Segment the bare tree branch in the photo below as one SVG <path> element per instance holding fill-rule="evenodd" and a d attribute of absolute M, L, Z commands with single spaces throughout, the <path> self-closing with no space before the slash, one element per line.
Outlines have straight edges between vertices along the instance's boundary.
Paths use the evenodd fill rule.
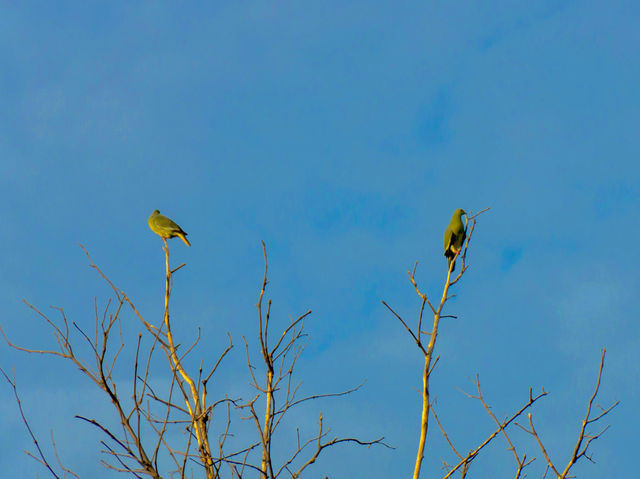
<path fill-rule="evenodd" d="M 591 413 L 593 405 L 599 391 L 604 364 L 606 350 L 602 348 L 601 355 L 595 388 L 587 404 L 587 409 L 579 432 L 577 441 L 570 458 L 566 466 L 562 472 L 558 470 L 552 461 L 549 454 L 544 446 L 541 438 L 534 426 L 531 414 L 528 415 L 530 430 L 524 427 L 519 425 L 522 429 L 534 437 L 545 458 L 549 469 L 551 469 L 558 479 L 564 479 L 570 477 L 569 472 L 579 459 L 584 457 L 593 462 L 591 457 L 588 453 L 588 449 L 592 442 L 598 439 L 608 429 L 608 425 L 597 434 L 587 434 L 587 427 L 596 422 L 606 415 L 619 404 L 619 400 L 607 408 L 601 408 L 601 413 L 592 418 Z"/>
<path fill-rule="evenodd" d="M 1 367 L 0 372 L 10 385 L 13 391 L 16 402 L 17 403 L 22 421 L 27 429 L 36 448 L 38 456 L 28 453 L 32 457 L 45 467 L 47 468 L 54 478 L 59 479 L 60 478 L 44 454 L 37 438 L 33 432 L 25 415 L 21 400 L 17 390 L 16 380 L 14 375 L 14 379 L 11 379 Z M 70 472 L 59 462 L 60 467 L 64 471 Z"/>
<path fill-rule="evenodd" d="M 481 450 L 491 442 L 500 432 L 504 430 L 518 417 L 535 403 L 539 399 L 546 396 L 548 393 L 544 391 L 534 397 L 530 389 L 529 401 L 525 405 L 508 419 L 500 423 L 498 429 L 491 434 L 478 446 L 473 450 L 467 454 L 468 455 L 449 471 L 442 479 L 447 479 L 462 466 L 469 463 L 475 459 Z"/>

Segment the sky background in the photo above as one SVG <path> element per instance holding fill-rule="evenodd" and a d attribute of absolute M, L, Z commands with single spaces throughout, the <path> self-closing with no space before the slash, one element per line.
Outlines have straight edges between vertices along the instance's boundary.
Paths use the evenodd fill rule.
<path fill-rule="evenodd" d="M 172 260 L 188 264 L 175 277 L 172 314 L 175 334 L 186 344 L 200 327 L 204 338 L 192 362 L 215 361 L 230 332 L 236 346 L 215 381 L 215 394 L 251 396 L 241 340 L 243 334 L 255 346 L 257 324 L 256 305 L 263 268 L 260 239 L 267 243 L 274 328 L 311 308 L 310 341 L 298 368 L 305 393 L 324 393 L 348 389 L 366 379 L 366 385 L 348 398 L 316 402 L 296 412 L 277 444 L 285 451 L 296 424 L 312 435 L 320 410 L 336 434 L 371 439 L 384 435 L 396 449 L 332 448 L 309 471 L 308 477 L 409 477 L 413 468 L 419 428 L 422 356 L 397 320 L 380 303 L 384 299 L 410 322 L 417 317 L 419 302 L 406 274 L 418 260 L 417 281 L 434 300 L 440 295 L 446 269 L 441 237 L 454 209 L 492 209 L 480 217 L 469 252 L 470 267 L 445 310 L 459 317 L 441 322 L 432 388 L 441 418 L 459 449 L 471 450 L 495 428 L 478 403 L 459 393 L 477 373 L 498 418 L 507 416 L 527 401 L 529 386 L 551 392 L 534 410 L 535 423 L 554 461 L 562 468 L 569 458 L 595 378 L 601 347 L 608 349 L 600 404 L 622 403 L 606 420 L 612 428 L 592 446 L 594 463 L 580 462 L 573 472 L 580 478 L 627 477 L 634 464 L 640 419 L 639 240 L 640 182 L 639 5 L 636 1 L 342 2 L 247 1 L 241 2 L 0 2 L 0 203 L 2 207 L 0 298 L 2 327 L 14 342 L 33 348 L 55 347 L 44 323 L 21 302 L 23 298 L 47 312 L 49 305 L 63 307 L 69 318 L 91 331 L 94 297 L 102 307 L 110 294 L 77 245 L 81 242 L 113 282 L 126 291 L 149 321 L 161 321 L 164 281 L 161 242 L 147 227 L 147 217 L 156 207 L 188 231 L 192 248 L 171 239 Z M 25 411 L 48 453 L 52 429 L 64 463 L 83 477 L 116 477 L 98 464 L 101 434 L 72 416 L 82 414 L 115 420 L 99 390 L 62 359 L 29 356 L 0 345 L 0 368 L 15 371 Z M 0 381 L 0 469 L 9 477 L 47 477 L 45 470 L 22 452 L 32 446 L 8 384 Z M 473 464 L 471 477 L 512 478 L 515 462 L 501 439 Z M 454 460 L 434 427 L 427 447 L 423 477 L 442 476 L 441 459 Z M 514 429 L 513 438 L 527 457 L 541 456 L 532 440 Z M 140 324 L 129 314 L 123 316 L 125 343 L 134 344 Z M 528 469 L 530 477 L 541 477 L 545 466 L 540 458 Z M 131 372 L 123 370 L 120 379 L 126 392 Z M 166 365 L 157 366 L 158 382 L 167 374 Z"/>

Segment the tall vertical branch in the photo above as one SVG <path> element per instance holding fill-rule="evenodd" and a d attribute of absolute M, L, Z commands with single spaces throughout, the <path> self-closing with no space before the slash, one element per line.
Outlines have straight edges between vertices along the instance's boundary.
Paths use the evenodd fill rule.
<path fill-rule="evenodd" d="M 267 300 L 266 309 L 263 303 L 268 282 L 268 263 L 265 242 L 262 243 L 264 262 L 264 273 L 257 304 L 258 316 L 260 354 L 265 365 L 265 376 L 264 383 L 260 382 L 254 371 L 255 367 L 251 362 L 248 343 L 245 338 L 246 358 L 252 386 L 258 393 L 254 398 L 236 407 L 248 411 L 248 416 L 243 419 L 253 420 L 260 439 L 261 453 L 259 466 L 253 466 L 246 461 L 241 464 L 259 472 L 262 479 L 275 479 L 286 473 L 297 479 L 305 469 L 315 463 L 322 451 L 338 444 L 351 443 L 368 446 L 376 444 L 384 445 L 383 437 L 372 441 L 361 441 L 355 438 L 327 438 L 330 430 L 325 428 L 321 413 L 319 420 L 319 428 L 317 433 L 306 441 L 300 439 L 300 433 L 298 429 L 296 449 L 282 465 L 274 465 L 271 449 L 276 431 L 282 424 L 284 418 L 291 409 L 305 402 L 323 398 L 344 396 L 356 391 L 359 387 L 337 393 L 311 395 L 301 398 L 297 396 L 301 383 L 295 384 L 293 376 L 296 364 L 305 347 L 304 320 L 311 314 L 309 310 L 291 321 L 279 336 L 275 336 L 271 347 L 269 341 L 271 313 L 271 300 Z M 257 411 L 257 401 L 264 398 L 265 407 L 263 415 Z M 302 458 L 304 449 L 311 449 L 314 444 L 315 448 L 306 461 Z"/>
<path fill-rule="evenodd" d="M 423 404 L 422 404 L 421 427 L 416 460 L 414 468 L 413 479 L 418 479 L 420 474 L 424 453 L 430 413 L 430 403 L 429 380 L 430 376 L 432 359 L 438 333 L 438 329 L 442 310 L 448 298 L 452 268 L 459 254 L 458 251 L 449 266 L 445 283 L 441 299 L 439 304 L 433 315 L 433 324 L 428 343 L 424 356 L 423 382 L 422 395 Z M 419 290 L 413 274 L 409 272 L 410 278 L 419 296 L 422 298 L 423 302 L 427 302 L 427 296 Z"/>
<path fill-rule="evenodd" d="M 413 479 L 418 479 L 420 475 L 428 431 L 431 402 L 430 397 L 429 382 L 431 373 L 436 363 L 433 359 L 440 321 L 445 304 L 450 299 L 449 292 L 450 287 L 457 283 L 467 269 L 466 258 L 467 251 L 476 223 L 476 217 L 490 208 L 487 208 L 474 215 L 468 214 L 466 228 L 468 232 L 463 250 L 457 252 L 454 258 L 450 261 L 440 301 L 436 307 L 432 304 L 427 295 L 420 290 L 415 278 L 417 263 L 408 274 L 411 282 L 417 294 L 422 299 L 418 319 L 418 326 L 416 334 L 400 316 L 385 301 L 381 301 L 402 324 L 414 341 L 424 357 L 424 364 L 422 376 L 422 407 L 419 439 L 413 475 Z M 422 341 L 422 322 L 425 305 L 429 306 L 433 314 L 433 322 L 426 349 Z M 451 278 L 454 265 L 460 255 L 462 259 L 462 265 L 458 274 L 455 279 Z"/>
<path fill-rule="evenodd" d="M 204 412 L 207 405 L 200 402 L 200 397 L 196 383 L 186 371 L 178 357 L 171 328 L 169 309 L 169 305 L 172 283 L 172 276 L 174 272 L 181 268 L 184 264 L 179 266 L 173 270 L 170 267 L 169 254 L 169 250 L 166 239 L 162 238 L 164 245 L 166 273 L 164 305 L 164 321 L 170 358 L 170 362 L 172 370 L 177 372 L 182 380 L 188 385 L 190 396 L 184 395 L 185 404 L 189 414 L 198 445 L 199 453 L 201 459 L 208 479 L 214 479 L 218 476 L 217 471 L 214 465 L 207 433 L 207 418 Z"/>
<path fill-rule="evenodd" d="M 259 336 L 262 356 L 267 369 L 266 374 L 266 387 L 264 392 L 266 397 L 266 401 L 262 434 L 262 442 L 263 446 L 262 451 L 261 468 L 262 476 L 266 479 L 268 470 L 272 469 L 271 462 L 271 435 L 272 431 L 274 390 L 273 389 L 274 371 L 273 358 L 268 348 L 268 328 L 270 316 L 271 301 L 269 300 L 263 326 L 262 303 L 267 283 L 268 265 L 265 241 L 261 241 L 264 259 L 264 273 L 262 285 L 257 305 L 259 321 Z M 270 475 L 273 476 L 273 470 Z"/>

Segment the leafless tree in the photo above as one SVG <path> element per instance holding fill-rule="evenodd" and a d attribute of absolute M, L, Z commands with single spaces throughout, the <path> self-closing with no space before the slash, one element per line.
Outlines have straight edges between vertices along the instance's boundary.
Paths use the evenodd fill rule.
<path fill-rule="evenodd" d="M 282 424 L 288 412 L 300 404 L 322 398 L 346 396 L 355 391 L 361 386 L 337 393 L 319 394 L 299 397 L 301 382 L 297 382 L 294 377 L 295 366 L 305 347 L 304 321 L 312 314 L 310 309 L 295 319 L 274 338 L 275 344 L 270 341 L 271 302 L 269 298 L 265 309 L 263 302 L 268 282 L 268 266 L 266 249 L 263 241 L 264 274 L 257 305 L 258 315 L 260 354 L 264 367 L 264 382 L 260 381 L 254 372 L 256 368 L 250 357 L 248 344 L 245 338 L 247 365 L 256 394 L 252 399 L 240 405 L 240 409 L 248 411 L 246 418 L 253 421 L 260 439 L 261 455 L 260 469 L 261 477 L 272 479 L 279 477 L 285 472 L 294 479 L 300 477 L 304 470 L 315 462 L 323 451 L 337 444 L 350 443 L 365 446 L 379 445 L 389 447 L 384 441 L 384 437 L 369 441 L 348 437 L 329 437 L 330 430 L 325 427 L 322 414 L 319 415 L 317 434 L 305 439 L 301 437 L 300 429 L 296 427 L 296 441 L 289 456 L 276 467 L 271 447 L 277 430 Z M 260 398 L 264 400 L 264 413 L 262 417 L 256 409 L 256 405 Z M 308 449 L 310 453 L 303 459 L 303 455 Z"/>
<path fill-rule="evenodd" d="M 302 441 L 299 430 L 290 456 L 276 468 L 271 450 L 274 435 L 288 412 L 299 404 L 322 398 L 348 395 L 357 388 L 338 393 L 298 397 L 299 385 L 294 382 L 295 365 L 304 349 L 304 321 L 312 311 L 307 311 L 284 329 L 274 346 L 270 346 L 269 333 L 271 299 L 264 313 L 263 300 L 267 284 L 267 263 L 266 246 L 262 243 L 265 262 L 265 270 L 258 302 L 258 323 L 259 351 L 266 367 L 266 380 L 261 386 L 251 362 L 248 341 L 244 339 L 251 384 L 258 393 L 252 400 L 224 396 L 212 401 L 209 396 L 210 381 L 233 346 L 230 335 L 228 345 L 205 371 L 203 358 L 197 371 L 188 371 L 186 358 L 193 353 L 200 340 L 199 328 L 194 342 L 185 349 L 175 338 L 171 328 L 170 301 L 174 276 L 185 264 L 171 268 L 168 243 L 163 239 L 165 262 L 164 314 L 158 325 L 146 319 L 126 293 L 115 285 L 92 260 L 88 252 L 83 248 L 91 266 L 110 287 L 113 296 L 102 312 L 94 299 L 95 331 L 90 334 L 74 321 L 70 322 L 62 308 L 53 308 L 59 314 L 57 319 L 48 316 L 34 306 L 25 302 L 49 327 L 57 343 L 55 349 L 38 349 L 22 347 L 9 340 L 1 327 L 1 333 L 10 347 L 28 353 L 59 357 L 71 362 L 107 395 L 119 418 L 119 426 L 114 428 L 99 418 L 75 416 L 104 432 L 103 452 L 107 457 L 101 461 L 106 468 L 140 477 L 162 478 L 165 474 L 161 457 L 168 459 L 173 466 L 169 473 L 184 478 L 194 466 L 209 479 L 216 479 L 227 475 L 240 478 L 252 470 L 265 478 L 276 478 L 285 472 L 295 479 L 319 458 L 321 452 L 332 446 L 343 443 L 386 446 L 382 437 L 371 441 L 348 437 L 331 437 L 320 413 L 318 433 Z M 226 441 L 231 436 L 232 410 L 249 411 L 247 418 L 256 422 L 258 441 L 247 438 L 246 444 L 229 452 Z M 35 443 L 37 452 L 31 455 L 55 477 L 75 475 L 58 460 L 58 467 L 46 457 L 28 422 L 20 400 L 15 379 L 2 372 L 13 389 L 22 419 Z M 126 308 L 136 316 L 143 328 L 136 338 L 133 363 L 129 364 L 119 361 L 122 351 L 133 343 L 123 336 L 120 320 Z M 165 357 L 169 367 L 163 384 L 152 384 L 151 371 L 157 353 Z M 119 367 L 129 369 L 133 379 L 132 388 L 126 395 L 116 381 L 114 371 Z M 181 427 L 186 433 L 184 441 L 176 445 L 167 431 Z M 213 416 L 221 416 L 223 426 L 216 440 L 211 428 Z M 260 419 L 255 407 L 263 398 L 265 402 L 264 421 Z M 77 349 L 78 340 L 89 346 L 89 354 L 85 358 Z M 253 464 L 251 453 L 261 450 L 261 464 Z"/>

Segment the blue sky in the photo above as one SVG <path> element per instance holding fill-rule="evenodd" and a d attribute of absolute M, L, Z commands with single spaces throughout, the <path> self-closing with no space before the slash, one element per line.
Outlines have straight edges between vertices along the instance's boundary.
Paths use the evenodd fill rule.
<path fill-rule="evenodd" d="M 608 348 L 601 402 L 621 401 L 606 435 L 593 446 L 595 464 L 578 464 L 579 478 L 623 477 L 630 468 L 637 436 L 640 368 L 638 219 L 640 204 L 639 6 L 633 1 L 451 2 L 246 2 L 194 2 L 186 6 L 163 2 L 3 3 L 0 18 L 0 193 L 4 207 L 0 287 L 3 329 L 18 343 L 38 347 L 54 344 L 47 331 L 21 302 L 24 297 L 39 307 L 62 306 L 73 320 L 90 328 L 94 296 L 103 304 L 109 292 L 90 269 L 78 243 L 82 243 L 111 279 L 129 294 L 148 318 L 160 318 L 164 268 L 160 242 L 145 222 L 156 207 L 182 225 L 194 246 L 171 242 L 173 260 L 189 264 L 176 279 L 173 308 L 176 333 L 190 339 L 199 325 L 205 337 L 201 356 L 222 348 L 229 330 L 237 346 L 256 329 L 255 305 L 262 272 L 261 239 L 268 245 L 274 315 L 282 324 L 311 307 L 310 342 L 300 368 L 308 393 L 341 390 L 367 379 L 365 387 L 347 399 L 317 403 L 295 416 L 311 432 L 320 409 L 337 433 L 386 438 L 397 450 L 333 449 L 314 467 L 309 477 L 407 477 L 412 469 L 418 432 L 422 357 L 381 302 L 383 298 L 407 318 L 415 317 L 419 303 L 405 273 L 418 260 L 418 280 L 432 297 L 438 297 L 447 265 L 442 255 L 442 233 L 454 208 L 492 210 L 480 218 L 470 252 L 471 267 L 447 309 L 460 318 L 443 323 L 438 345 L 440 360 L 432 381 L 442 416 L 461 449 L 470 449 L 493 428 L 487 416 L 454 388 L 471 388 L 468 378 L 479 372 L 487 398 L 501 417 L 520 407 L 532 386 L 550 391 L 533 415 L 555 461 L 565 464 L 596 373 L 600 347 Z M 78 412 L 111 414 L 99 393 L 71 367 L 58 360 L 29 357 L 0 346 L 0 367 L 15 369 L 25 408 L 41 440 L 47 444 L 52 428 L 62 457 L 82 476 L 113 477 L 96 465 L 99 435 L 72 417 Z M 1 386 L 0 468 L 12 477 L 34 477 L 43 470 L 21 452 L 31 447 L 7 385 Z M 509 477 L 514 461 L 499 441 L 471 470 L 479 477 Z M 245 392 L 248 381 L 240 347 L 236 347 L 218 381 L 219 391 Z M 434 428 L 424 470 L 436 477 L 448 452 Z M 515 435 L 529 456 L 541 455 L 527 437 Z M 529 472 L 532 477 L 545 469 L 539 459 Z M 138 326 L 130 317 L 125 329 L 135 336 Z"/>

